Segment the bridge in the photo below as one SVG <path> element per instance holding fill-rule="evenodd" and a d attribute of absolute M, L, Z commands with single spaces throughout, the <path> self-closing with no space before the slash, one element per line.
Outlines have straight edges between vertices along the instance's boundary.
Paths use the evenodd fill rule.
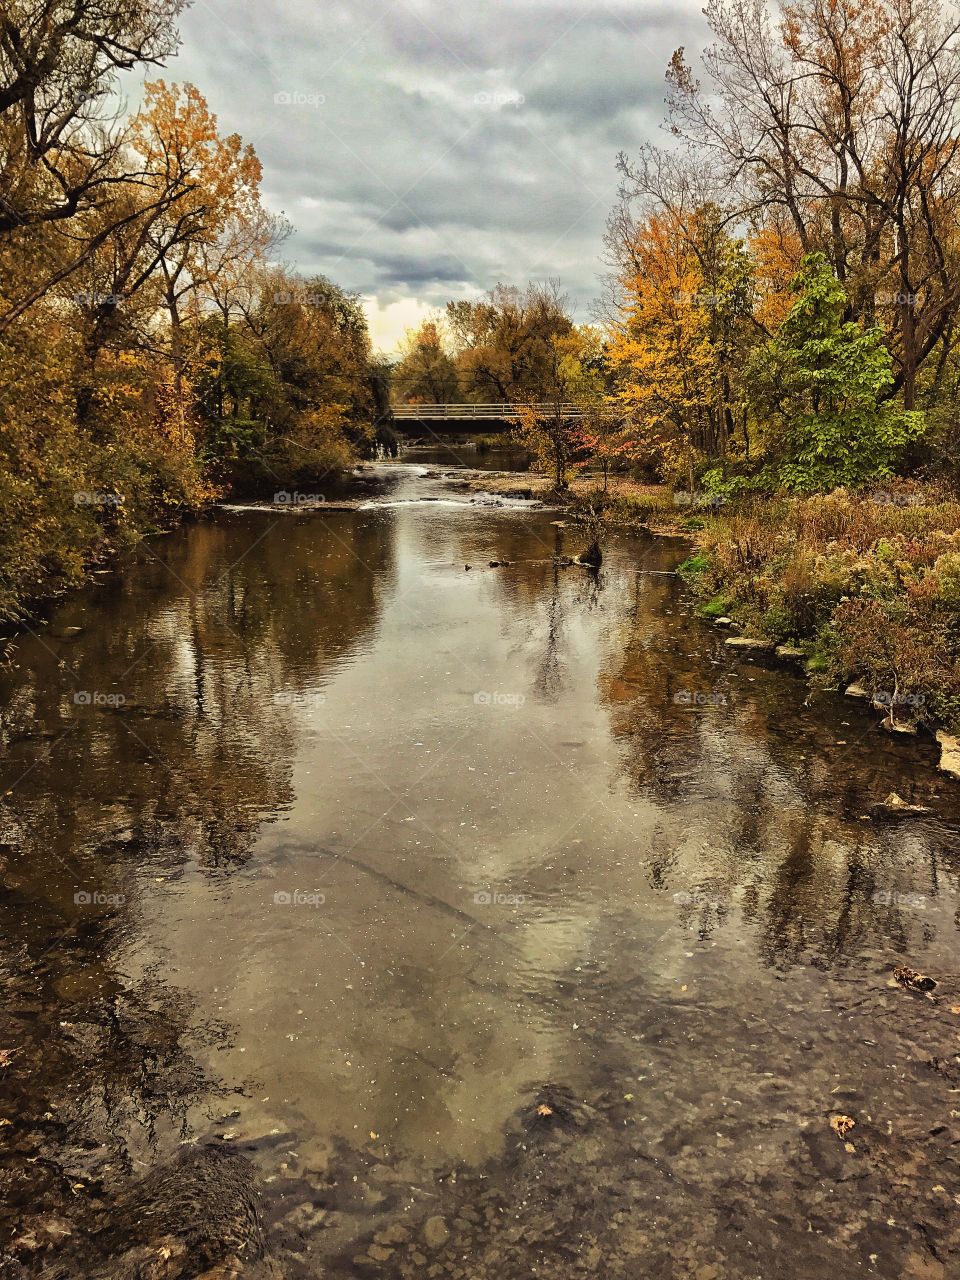
<path fill-rule="evenodd" d="M 553 403 L 506 404 L 502 403 L 424 403 L 397 405 L 393 407 L 394 418 L 401 429 L 421 429 L 436 431 L 438 427 L 450 432 L 470 432 L 486 427 L 493 431 L 515 426 L 520 420 L 521 412 L 531 410 L 539 416 L 553 418 L 557 412 L 557 405 Z M 583 417 L 583 410 L 573 404 L 562 404 L 559 408 L 562 418 L 575 420 Z"/>

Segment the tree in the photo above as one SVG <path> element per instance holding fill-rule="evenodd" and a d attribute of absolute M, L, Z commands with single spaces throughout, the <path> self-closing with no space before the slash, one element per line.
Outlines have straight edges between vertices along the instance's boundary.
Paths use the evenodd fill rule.
<path fill-rule="evenodd" d="M 709 0 L 705 13 L 716 39 L 704 56 L 707 84 L 699 84 L 678 49 L 668 74 L 673 131 L 694 148 L 694 162 L 713 170 L 727 187 L 740 217 L 762 223 L 770 213 L 787 218 L 804 253 L 823 252 L 846 290 L 850 309 L 870 327 L 879 323 L 894 362 L 884 398 L 900 394 L 908 411 L 915 405 L 918 371 L 943 339 L 960 302 L 960 248 L 957 231 L 960 214 L 960 14 L 934 0 L 800 0 L 785 6 L 778 22 L 765 0 Z"/>
<path fill-rule="evenodd" d="M 807 255 L 792 285 L 795 301 L 778 335 L 758 352 L 753 371 L 761 408 L 780 423 L 778 479 L 790 489 L 807 491 L 844 486 L 856 487 L 891 473 L 907 445 L 923 431 L 923 415 L 902 410 L 883 398 L 892 381 L 891 358 L 878 328 L 866 328 L 860 321 L 843 319 L 847 311 L 846 292 L 823 254 Z"/>
<path fill-rule="evenodd" d="M 656 463 L 668 476 L 686 475 L 692 487 L 694 469 L 700 462 L 725 456 L 736 424 L 738 370 L 754 330 L 751 313 L 751 264 L 742 246 L 725 232 L 715 210 L 710 206 L 685 218 L 670 210 L 654 213 L 635 227 L 629 267 L 621 282 L 626 305 L 610 334 L 609 359 L 617 379 L 617 401 L 636 426 L 636 456 Z"/>
<path fill-rule="evenodd" d="M 536 404 L 520 406 L 520 438 L 534 455 L 542 469 L 549 471 L 558 490 L 567 489 L 577 454 L 583 452 L 583 419 L 571 415 L 570 409 L 578 409 L 585 414 L 599 414 L 603 395 L 603 382 L 600 337 L 594 329 L 572 327 L 567 333 L 554 335 L 541 363 L 540 378 L 536 388 Z"/>
<path fill-rule="evenodd" d="M 127 130 L 118 123 L 119 108 L 111 105 L 117 71 L 160 62 L 177 48 L 176 19 L 184 0 L 7 0 L 0 21 L 0 276 L 3 280 L 0 331 L 4 330 L 53 287 L 80 267 L 112 231 L 133 216 L 126 201 L 114 201 L 116 188 L 139 181 L 140 171 L 127 145 Z M 75 236 L 72 225 L 78 216 L 96 212 L 101 225 L 95 237 Z"/>
<path fill-rule="evenodd" d="M 536 400 L 540 388 L 550 384 L 555 358 L 553 338 L 568 334 L 572 327 L 565 300 L 555 284 L 529 285 L 522 289 L 499 284 L 482 300 L 447 303 L 446 315 L 455 350 L 455 359 L 460 386 L 469 400 L 513 404 Z"/>
<path fill-rule="evenodd" d="M 393 380 L 398 397 L 406 403 L 455 403 L 459 395 L 457 368 L 447 348 L 447 342 L 439 320 L 425 320 L 418 329 L 408 331 L 401 348 L 401 357 L 395 368 Z"/>

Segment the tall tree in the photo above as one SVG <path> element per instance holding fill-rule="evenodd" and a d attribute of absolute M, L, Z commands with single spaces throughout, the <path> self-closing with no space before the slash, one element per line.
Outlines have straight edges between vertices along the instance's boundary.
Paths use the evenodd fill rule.
<path fill-rule="evenodd" d="M 957 229 L 960 218 L 960 14 L 935 0 L 795 0 L 777 17 L 766 0 L 709 0 L 705 13 L 716 40 L 703 57 L 707 81 L 701 86 L 678 49 L 668 73 L 673 131 L 692 146 L 698 163 L 714 170 L 727 185 L 742 217 L 762 222 L 769 211 L 787 216 L 803 252 L 823 251 L 846 290 L 852 310 L 871 324 L 878 320 L 893 358 L 893 377 L 885 395 L 901 394 L 908 409 L 915 404 L 918 370 L 942 340 L 960 303 L 960 252 Z"/>

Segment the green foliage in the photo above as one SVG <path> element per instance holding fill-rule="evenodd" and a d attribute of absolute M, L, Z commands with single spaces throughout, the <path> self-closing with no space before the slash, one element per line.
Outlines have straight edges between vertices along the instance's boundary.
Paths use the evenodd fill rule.
<path fill-rule="evenodd" d="M 677 571 L 681 577 L 688 581 L 697 580 L 711 569 L 711 560 L 706 554 L 698 552 L 684 560 L 678 567 Z"/>
<path fill-rule="evenodd" d="M 697 610 L 698 614 L 705 618 L 712 619 L 727 616 L 735 604 L 735 598 L 728 593 L 723 592 L 702 603 Z"/>
<path fill-rule="evenodd" d="M 788 489 L 798 492 L 824 491 L 839 486 L 855 488 L 892 474 L 907 446 L 924 432 L 924 418 L 920 412 L 905 412 L 886 398 L 893 381 L 892 360 L 880 330 L 845 318 L 849 307 L 845 290 L 823 254 L 806 255 L 791 288 L 797 297 L 777 335 L 760 349 L 752 364 L 755 400 L 779 424 L 779 456 L 772 473 Z"/>

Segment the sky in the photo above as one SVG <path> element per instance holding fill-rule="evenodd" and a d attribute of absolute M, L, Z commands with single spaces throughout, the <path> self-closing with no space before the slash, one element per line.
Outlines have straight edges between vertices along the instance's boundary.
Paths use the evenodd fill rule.
<path fill-rule="evenodd" d="M 704 21 L 692 0 L 668 5 L 650 0 L 525 0 L 469 5 L 448 0 L 196 0 L 181 19 L 182 50 L 161 74 L 169 80 L 194 82 L 206 97 L 224 133 L 238 132 L 254 145 L 264 167 L 264 202 L 296 226 L 283 254 L 303 274 L 320 272 L 364 299 L 375 347 L 391 351 L 406 330 L 451 298 L 475 297 L 499 283 L 557 280 L 583 321 L 600 289 L 603 228 L 617 193 L 616 154 L 634 152 L 643 140 L 663 140 L 664 69 L 675 47 L 697 53 L 707 38 Z"/>

